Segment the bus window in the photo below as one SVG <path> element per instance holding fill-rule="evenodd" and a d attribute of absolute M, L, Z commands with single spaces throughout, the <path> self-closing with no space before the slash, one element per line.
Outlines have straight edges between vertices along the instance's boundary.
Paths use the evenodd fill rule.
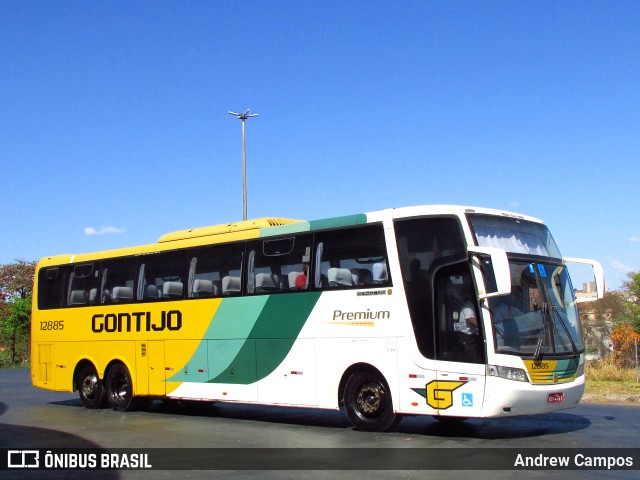
<path fill-rule="evenodd" d="M 136 272 L 136 259 L 131 257 L 102 261 L 102 276 L 100 294 L 100 301 L 103 304 L 120 303 L 129 303 L 133 301 L 134 284 Z"/>
<path fill-rule="evenodd" d="M 97 294 L 99 283 L 99 271 L 92 262 L 85 264 L 79 264 L 74 266 L 70 276 L 67 300 L 67 306 L 74 306 L 95 305 L 97 301 Z"/>
<path fill-rule="evenodd" d="M 308 274 L 311 257 L 312 236 L 307 234 L 294 237 L 251 242 L 248 249 L 248 263 L 247 294 L 257 294 L 298 291 L 308 290 Z"/>
<path fill-rule="evenodd" d="M 240 294 L 240 278 L 242 265 L 244 244 L 226 245 L 208 247 L 192 251 L 189 260 L 189 283 L 188 298 L 217 297 L 224 295 L 235 295 Z M 226 286 L 223 291 L 223 282 Z"/>
<path fill-rule="evenodd" d="M 42 310 L 46 309 L 61 308 L 63 305 L 66 279 L 67 277 L 67 269 L 64 267 L 50 267 L 41 269 L 38 276 L 38 308 Z"/>
<path fill-rule="evenodd" d="M 184 290 L 184 277 L 186 262 L 186 251 L 172 252 L 158 253 L 146 256 L 140 258 L 139 280 L 137 298 L 143 301 L 171 300 L 182 299 Z"/>
<path fill-rule="evenodd" d="M 390 285 L 390 281 L 384 235 L 382 225 L 372 225 L 372 226 L 324 232 L 317 235 L 316 269 L 315 282 L 316 288 L 327 289 L 361 287 L 367 288 L 386 286 Z"/>

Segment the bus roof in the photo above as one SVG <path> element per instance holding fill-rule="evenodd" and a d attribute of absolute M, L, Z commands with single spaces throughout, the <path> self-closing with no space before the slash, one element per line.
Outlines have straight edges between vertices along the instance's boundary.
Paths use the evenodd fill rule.
<path fill-rule="evenodd" d="M 539 219 L 515 213 L 486 208 L 451 205 L 423 205 L 398 208 L 352 215 L 308 221 L 274 217 L 270 217 L 176 231 L 168 233 L 160 237 L 157 243 L 122 248 L 111 250 L 73 255 L 69 254 L 43 257 L 40 261 L 40 266 L 60 265 L 68 263 L 92 261 L 103 258 L 110 258 L 144 254 L 174 249 L 229 242 L 309 231 L 313 231 L 362 224 L 384 220 L 386 218 L 404 218 L 416 216 L 439 215 L 456 215 L 463 216 L 468 213 L 472 213 L 512 217 L 535 222 L 542 223 Z"/>
<path fill-rule="evenodd" d="M 245 231 L 292 224 L 301 222 L 301 220 L 297 220 L 281 218 L 259 218 L 261 219 L 249 220 L 212 226 L 208 226 L 190 229 L 176 231 L 163 235 L 158 241 L 158 243 L 170 242 L 180 240 L 205 237 L 213 237 L 224 234 L 235 232 Z"/>

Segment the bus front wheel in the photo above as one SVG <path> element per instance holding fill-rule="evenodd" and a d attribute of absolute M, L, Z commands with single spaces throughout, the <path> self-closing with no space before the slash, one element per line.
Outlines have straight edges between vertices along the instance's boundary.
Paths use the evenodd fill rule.
<path fill-rule="evenodd" d="M 110 368 L 106 378 L 106 382 L 107 396 L 112 409 L 118 411 L 126 411 L 134 409 L 135 405 L 133 393 L 133 385 L 131 376 L 126 366 L 118 362 Z"/>
<path fill-rule="evenodd" d="M 385 431 L 396 425 L 402 417 L 394 413 L 390 390 L 385 380 L 376 373 L 366 371 L 353 373 L 347 381 L 344 392 L 344 403 L 348 417 L 354 426 L 360 429 L 368 431 Z"/>
<path fill-rule="evenodd" d="M 79 396 L 85 408 L 94 409 L 100 407 L 103 401 L 104 395 L 104 387 L 95 369 L 92 365 L 86 365 L 78 372 L 77 383 L 77 387 L 79 392 Z"/>

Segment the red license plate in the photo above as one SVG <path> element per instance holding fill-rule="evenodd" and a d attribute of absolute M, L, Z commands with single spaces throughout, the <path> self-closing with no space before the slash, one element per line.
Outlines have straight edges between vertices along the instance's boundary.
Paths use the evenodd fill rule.
<path fill-rule="evenodd" d="M 564 402 L 564 393 L 552 393 L 548 395 L 548 403 L 559 403 Z"/>

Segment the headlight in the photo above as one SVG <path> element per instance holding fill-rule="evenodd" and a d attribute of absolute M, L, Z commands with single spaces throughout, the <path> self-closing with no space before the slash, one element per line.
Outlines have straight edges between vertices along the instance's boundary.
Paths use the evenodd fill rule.
<path fill-rule="evenodd" d="M 487 365 L 487 376 L 494 376 L 516 381 L 528 382 L 528 379 L 525 370 L 518 368 L 508 367 L 493 365 Z"/>

